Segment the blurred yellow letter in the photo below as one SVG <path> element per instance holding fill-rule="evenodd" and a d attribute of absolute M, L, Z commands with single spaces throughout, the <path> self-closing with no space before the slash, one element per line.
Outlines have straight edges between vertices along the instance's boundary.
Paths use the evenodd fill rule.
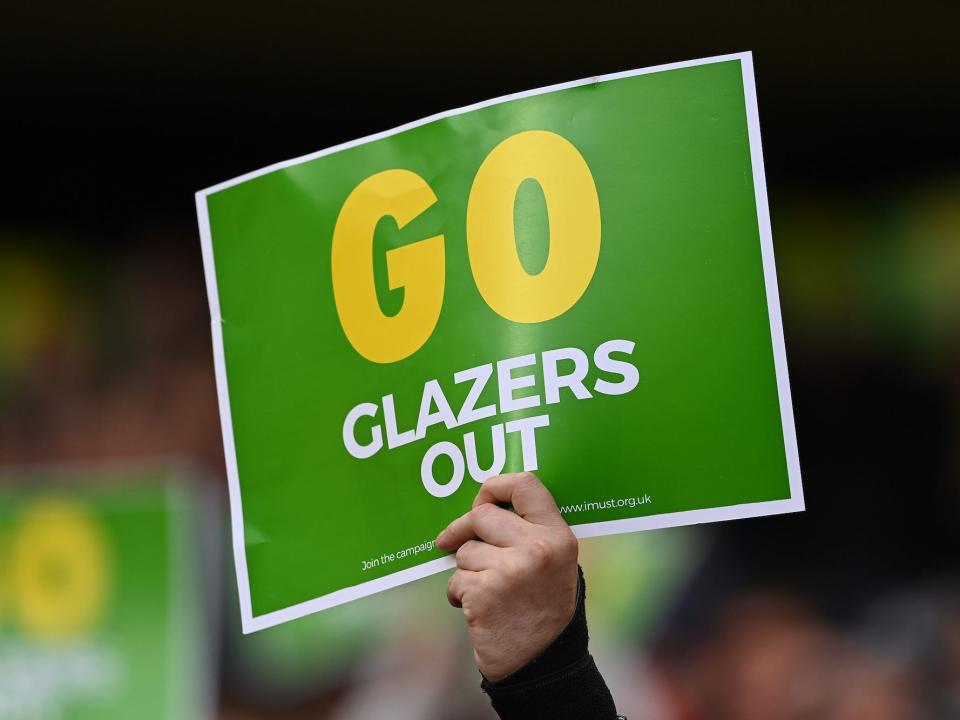
<path fill-rule="evenodd" d="M 11 555 L 12 584 L 20 622 L 25 631 L 37 637 L 64 638 L 89 630 L 99 618 L 105 604 L 110 576 L 106 542 L 95 520 L 79 506 L 67 501 L 48 500 L 36 505 L 24 515 L 13 543 Z"/>

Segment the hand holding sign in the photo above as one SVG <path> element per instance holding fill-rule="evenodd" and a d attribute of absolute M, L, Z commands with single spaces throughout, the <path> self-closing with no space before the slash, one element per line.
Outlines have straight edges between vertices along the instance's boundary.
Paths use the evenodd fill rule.
<path fill-rule="evenodd" d="M 559 512 L 552 496 L 536 476 L 530 473 L 513 473 L 490 479 L 481 488 L 470 511 L 452 522 L 436 539 L 437 547 L 449 551 L 456 550 L 457 569 L 448 583 L 447 596 L 451 604 L 463 609 L 478 668 L 489 681 L 501 679 L 539 655 L 560 633 L 570 620 L 576 606 L 578 541 Z M 515 512 L 498 507 L 498 503 L 512 503 Z"/>

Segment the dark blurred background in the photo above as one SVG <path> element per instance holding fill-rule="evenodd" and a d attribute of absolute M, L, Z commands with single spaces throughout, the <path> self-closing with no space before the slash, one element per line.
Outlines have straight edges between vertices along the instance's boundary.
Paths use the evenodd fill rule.
<path fill-rule="evenodd" d="M 960 567 L 957 560 L 960 496 L 960 16 L 956 3 L 708 4 L 549 3 L 477 4 L 177 3 L 146 1 L 98 4 L 18 3 L 4 9 L 0 30 L 0 104 L 4 123 L 0 202 L 0 464 L 8 466 L 166 457 L 189 461 L 221 500 L 226 488 L 193 192 L 247 171 L 478 100 L 591 75 L 752 49 L 807 510 L 797 515 L 583 542 L 596 655 L 628 717 L 676 719 L 879 719 L 960 717 Z M 238 633 L 231 561 L 217 541 L 203 546 L 224 561 L 201 612 L 212 653 L 209 713 L 222 718 L 489 718 L 456 616 L 445 611 L 440 577 L 244 639 Z"/>

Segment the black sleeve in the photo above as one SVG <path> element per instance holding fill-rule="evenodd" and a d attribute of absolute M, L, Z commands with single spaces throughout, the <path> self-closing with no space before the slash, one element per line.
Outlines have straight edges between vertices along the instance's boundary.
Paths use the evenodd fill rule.
<path fill-rule="evenodd" d="M 580 568 L 577 605 L 572 619 L 552 644 L 539 656 L 505 678 L 496 682 L 482 681 L 481 687 L 489 696 L 494 708 L 502 720 L 614 720 L 618 717 L 612 697 L 588 650 L 588 635 L 585 611 L 585 584 Z"/>

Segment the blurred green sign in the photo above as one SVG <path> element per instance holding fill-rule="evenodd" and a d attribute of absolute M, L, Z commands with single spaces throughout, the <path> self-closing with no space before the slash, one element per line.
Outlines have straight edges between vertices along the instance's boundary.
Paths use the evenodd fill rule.
<path fill-rule="evenodd" d="M 233 538 L 244 629 L 253 631 L 451 567 L 432 542 L 438 530 L 468 508 L 480 482 L 503 471 L 536 470 L 553 492 L 567 519 L 581 537 L 798 510 L 803 504 L 779 311 L 751 57 L 741 54 L 578 81 L 485 102 L 250 173 L 197 193 L 231 498 Z"/>
<path fill-rule="evenodd" d="M 187 495 L 162 472 L 87 471 L 0 471 L 0 720 L 123 720 L 136 719 L 179 720 L 204 717 L 208 711 L 205 662 L 195 561 L 197 554 Z"/>

